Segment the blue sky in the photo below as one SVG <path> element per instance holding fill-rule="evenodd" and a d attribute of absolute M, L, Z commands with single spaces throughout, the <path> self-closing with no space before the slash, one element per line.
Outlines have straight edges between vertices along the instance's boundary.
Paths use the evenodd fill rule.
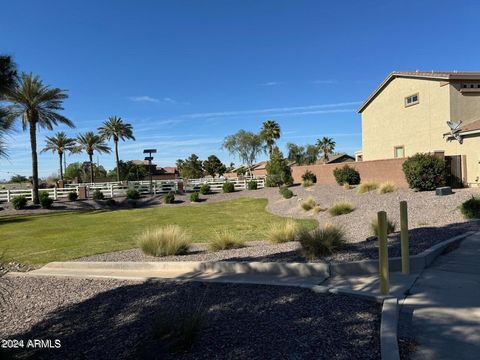
<path fill-rule="evenodd" d="M 239 162 L 220 149 L 224 137 L 241 129 L 258 131 L 263 121 L 273 119 L 280 123 L 283 133 L 279 145 L 283 148 L 288 141 L 300 144 L 313 143 L 318 137 L 331 136 L 337 143 L 337 150 L 352 153 L 361 148 L 361 123 L 356 108 L 388 73 L 394 70 L 448 70 L 479 71 L 478 20 L 480 5 L 477 1 L 340 1 L 334 2 L 291 0 L 234 1 L 230 0 L 174 1 L 134 0 L 85 0 L 79 1 L 17 0 L 3 3 L 0 30 L 0 53 L 12 54 L 20 70 L 37 74 L 48 84 L 68 90 L 70 98 L 65 102 L 64 114 L 76 123 L 77 129 L 56 128 L 72 134 L 95 129 L 109 116 L 116 115 L 133 124 L 137 142 L 120 143 L 120 157 L 126 160 L 143 158 L 143 148 L 158 148 L 155 163 L 165 166 L 173 165 L 176 159 L 195 153 L 204 158 L 213 153 L 226 162 Z M 0 178 L 8 178 L 14 173 L 30 175 L 30 146 L 27 136 L 19 128 L 8 141 L 10 159 L 0 159 Z M 47 176 L 57 171 L 57 156 L 48 153 L 39 155 L 40 175 Z M 100 155 L 98 161 L 108 169 L 114 168 L 114 155 Z M 68 157 L 68 162 L 85 160 L 85 155 Z M 39 144 L 43 146 L 47 130 L 39 133 Z"/>

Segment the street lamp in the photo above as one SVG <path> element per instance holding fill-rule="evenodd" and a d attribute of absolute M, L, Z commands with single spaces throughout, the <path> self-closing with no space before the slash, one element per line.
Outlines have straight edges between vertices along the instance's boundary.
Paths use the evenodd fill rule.
<path fill-rule="evenodd" d="M 149 169 L 150 187 L 150 195 L 152 192 L 152 161 L 153 159 L 152 154 L 156 153 L 158 151 L 155 149 L 144 149 L 143 152 L 144 154 L 148 154 L 150 156 L 145 157 L 145 160 L 147 160 L 149 165 Z"/>

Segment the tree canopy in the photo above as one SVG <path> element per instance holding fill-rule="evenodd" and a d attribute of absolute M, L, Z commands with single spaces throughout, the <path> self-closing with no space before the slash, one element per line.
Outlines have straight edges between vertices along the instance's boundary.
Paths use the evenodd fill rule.
<path fill-rule="evenodd" d="M 203 168 L 205 173 L 213 177 L 217 176 L 215 175 L 221 176 L 225 173 L 227 169 L 225 165 L 222 163 L 218 157 L 214 155 L 210 155 L 203 163 Z"/>
<path fill-rule="evenodd" d="M 257 157 L 263 152 L 265 152 L 265 142 L 264 138 L 260 135 L 252 132 L 243 130 L 239 130 L 236 134 L 230 135 L 225 138 L 222 147 L 228 151 L 231 155 L 238 156 L 241 161 L 246 165 L 249 170 L 256 161 Z"/>

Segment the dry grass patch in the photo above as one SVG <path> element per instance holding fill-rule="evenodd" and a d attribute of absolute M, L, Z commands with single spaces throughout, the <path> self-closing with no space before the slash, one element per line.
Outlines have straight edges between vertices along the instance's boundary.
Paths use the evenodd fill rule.
<path fill-rule="evenodd" d="M 316 205 L 317 205 L 315 199 L 312 197 L 310 197 L 308 198 L 300 204 L 301 208 L 306 211 L 312 210 Z"/>
<path fill-rule="evenodd" d="M 378 220 L 379 219 L 375 218 L 371 220 L 370 224 L 370 228 L 372 235 L 377 236 L 378 238 L 379 232 Z M 387 218 L 387 235 L 394 232 L 396 227 L 396 223 Z"/>
<path fill-rule="evenodd" d="M 336 203 L 329 208 L 328 211 L 331 216 L 337 216 L 347 214 L 352 212 L 355 208 L 352 203 L 346 202 L 338 202 L 340 203 Z"/>
<path fill-rule="evenodd" d="M 346 241 L 344 231 L 340 228 L 334 225 L 327 224 L 322 228 L 318 228 L 312 231 L 302 230 L 298 237 L 300 243 L 302 247 L 302 254 L 308 259 L 315 259 L 324 256 L 328 256 L 344 247 Z"/>
<path fill-rule="evenodd" d="M 209 247 L 211 251 L 216 251 L 241 248 L 245 246 L 245 241 L 239 238 L 229 230 L 226 229 L 215 233 L 213 240 L 209 243 Z"/>
<path fill-rule="evenodd" d="M 347 183 L 344 183 L 343 185 L 343 189 L 345 190 L 349 190 L 353 188 L 353 186 Z"/>
<path fill-rule="evenodd" d="M 358 193 L 361 194 L 372 191 L 378 189 L 379 185 L 377 182 L 366 182 L 361 184 L 360 184 L 358 188 Z"/>
<path fill-rule="evenodd" d="M 191 241 L 191 237 L 187 231 L 176 225 L 168 225 L 168 226 L 145 230 L 144 232 L 137 237 L 137 242 L 140 248 L 145 254 L 158 257 L 163 256 L 186 254 L 190 247 Z"/>
<path fill-rule="evenodd" d="M 394 192 L 396 189 L 396 185 L 391 182 L 385 182 L 380 184 L 378 191 L 379 194 L 383 194 L 390 193 Z"/>
<path fill-rule="evenodd" d="M 278 225 L 271 225 L 270 229 L 267 235 L 268 241 L 272 243 L 282 243 L 286 242 L 295 241 L 300 230 L 299 226 L 296 222 L 292 220 L 288 220 L 286 223 Z"/>

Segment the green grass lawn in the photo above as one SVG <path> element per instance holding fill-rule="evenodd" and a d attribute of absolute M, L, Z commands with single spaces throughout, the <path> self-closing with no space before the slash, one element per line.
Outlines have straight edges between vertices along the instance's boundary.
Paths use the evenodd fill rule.
<path fill-rule="evenodd" d="M 4 251 L 5 257 L 22 263 L 41 264 L 53 261 L 62 261 L 99 253 L 136 248 L 135 235 L 149 227 L 176 224 L 190 231 L 194 242 L 208 242 L 215 231 L 228 228 L 239 237 L 247 241 L 265 239 L 265 234 L 270 225 L 284 223 L 287 219 L 269 213 L 265 210 L 267 199 L 242 198 L 229 201 L 210 204 L 160 208 L 154 208 L 106 211 L 64 212 L 23 216 L 12 216 L 0 218 L 0 251 Z M 299 224 L 312 229 L 318 225 L 316 220 L 298 220 Z"/>

